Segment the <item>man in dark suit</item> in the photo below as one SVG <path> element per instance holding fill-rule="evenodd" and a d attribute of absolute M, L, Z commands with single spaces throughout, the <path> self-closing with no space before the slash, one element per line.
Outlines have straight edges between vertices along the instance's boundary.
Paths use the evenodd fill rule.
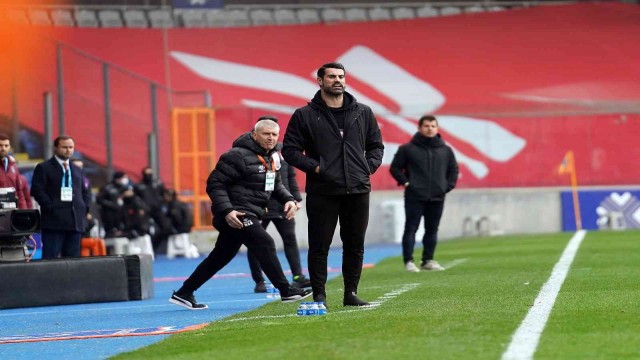
<path fill-rule="evenodd" d="M 50 259 L 60 257 L 75 257 L 80 256 L 80 240 L 85 228 L 86 216 L 89 210 L 90 198 L 89 190 L 83 184 L 83 174 L 81 169 L 69 161 L 74 152 L 74 141 L 70 136 L 62 135 L 54 140 L 54 156 L 50 159 L 38 164 L 34 170 L 32 181 L 31 194 L 40 206 L 43 249 L 43 259 Z"/>

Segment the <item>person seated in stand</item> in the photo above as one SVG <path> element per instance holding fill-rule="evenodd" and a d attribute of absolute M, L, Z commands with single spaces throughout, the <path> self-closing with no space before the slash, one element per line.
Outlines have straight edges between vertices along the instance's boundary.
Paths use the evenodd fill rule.
<path fill-rule="evenodd" d="M 139 238 L 145 235 L 149 235 L 150 221 L 148 208 L 140 198 L 136 196 L 132 187 L 128 187 L 122 190 L 122 203 L 121 222 L 123 235 L 131 239 Z"/>
<path fill-rule="evenodd" d="M 174 189 L 169 188 L 164 191 L 162 208 L 165 215 L 170 221 L 172 234 L 190 233 L 193 225 L 193 215 L 190 206 L 186 203 L 179 200 Z"/>
<path fill-rule="evenodd" d="M 115 172 L 112 177 L 112 181 L 102 187 L 96 199 L 97 202 L 100 207 L 100 214 L 103 224 L 106 238 L 123 237 L 123 225 L 121 225 L 123 209 L 123 194 L 129 185 L 129 177 L 123 172 Z"/>

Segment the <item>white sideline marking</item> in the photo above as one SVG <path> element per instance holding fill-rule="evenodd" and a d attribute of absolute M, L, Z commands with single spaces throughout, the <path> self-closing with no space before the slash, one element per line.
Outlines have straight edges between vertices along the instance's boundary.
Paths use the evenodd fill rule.
<path fill-rule="evenodd" d="M 347 313 L 359 311 L 364 310 L 370 310 L 374 309 L 378 307 L 388 300 L 396 297 L 401 294 L 409 291 L 415 288 L 420 285 L 416 283 L 404 284 L 401 288 L 389 292 L 381 296 L 374 301 L 370 302 L 370 305 L 366 306 L 358 307 L 352 310 L 345 310 L 333 312 L 328 312 L 328 314 Z M 217 322 L 232 322 L 252 320 L 267 319 L 283 318 L 290 317 L 297 317 L 297 314 L 290 314 L 286 315 L 258 316 L 238 318 L 227 320 L 221 320 Z"/>
<path fill-rule="evenodd" d="M 582 241 L 586 234 L 586 230 L 579 230 L 573 236 L 566 247 L 559 261 L 555 264 L 550 277 L 541 289 L 531 308 L 519 327 L 514 334 L 511 342 L 509 346 L 502 356 L 502 360 L 528 360 L 532 359 L 540 339 L 540 337 L 548 319 L 560 289 L 565 279 L 572 262 Z"/>
<path fill-rule="evenodd" d="M 456 259 L 446 264 L 445 269 L 449 269 L 453 267 L 461 264 L 467 261 L 468 259 L 469 258 L 465 258 L 461 259 Z"/>

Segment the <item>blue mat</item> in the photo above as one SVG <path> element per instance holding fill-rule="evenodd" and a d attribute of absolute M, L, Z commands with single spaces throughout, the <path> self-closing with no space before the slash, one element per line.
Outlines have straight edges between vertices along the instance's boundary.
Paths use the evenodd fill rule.
<path fill-rule="evenodd" d="M 184 278 L 188 277 L 202 259 L 180 259 L 169 260 L 159 255 L 154 264 L 155 297 L 149 300 L 1 310 L 0 315 L 0 359 L 67 359 L 71 358 L 86 359 L 101 359 L 149 345 L 170 335 L 145 335 L 151 333 L 165 334 L 181 330 L 189 326 L 213 322 L 234 314 L 254 309 L 268 302 L 276 300 L 266 298 L 265 294 L 255 294 L 253 290 L 254 284 L 250 276 L 245 252 L 240 254 L 196 293 L 197 300 L 208 305 L 210 309 L 201 311 L 190 311 L 167 302 L 171 291 L 180 287 Z M 401 254 L 400 245 L 377 245 L 367 247 L 365 251 L 365 264 L 374 264 L 385 258 Z M 341 248 L 331 249 L 329 258 L 330 278 L 338 276 L 341 265 Z M 286 273 L 289 267 L 282 251 L 278 256 Z M 306 270 L 306 252 L 301 252 L 302 265 Z M 75 340 L 43 341 L 51 338 L 64 338 Z M 26 341 L 21 343 L 1 343 L 10 340 Z"/>

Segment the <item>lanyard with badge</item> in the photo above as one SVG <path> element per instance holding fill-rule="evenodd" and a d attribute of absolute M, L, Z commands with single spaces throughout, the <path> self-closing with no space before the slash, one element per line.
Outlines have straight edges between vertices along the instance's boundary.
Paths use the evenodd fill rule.
<path fill-rule="evenodd" d="M 276 167 L 275 160 L 271 159 L 271 170 L 268 169 L 267 163 L 263 157 L 259 155 L 257 155 L 258 159 L 262 162 L 264 166 L 266 171 L 265 182 L 265 191 L 273 191 L 275 190 L 275 186 L 276 172 L 274 171 Z"/>
<path fill-rule="evenodd" d="M 68 202 L 72 201 L 73 192 L 72 187 L 71 170 L 70 166 L 63 166 L 63 172 L 61 190 L 61 201 Z"/>

